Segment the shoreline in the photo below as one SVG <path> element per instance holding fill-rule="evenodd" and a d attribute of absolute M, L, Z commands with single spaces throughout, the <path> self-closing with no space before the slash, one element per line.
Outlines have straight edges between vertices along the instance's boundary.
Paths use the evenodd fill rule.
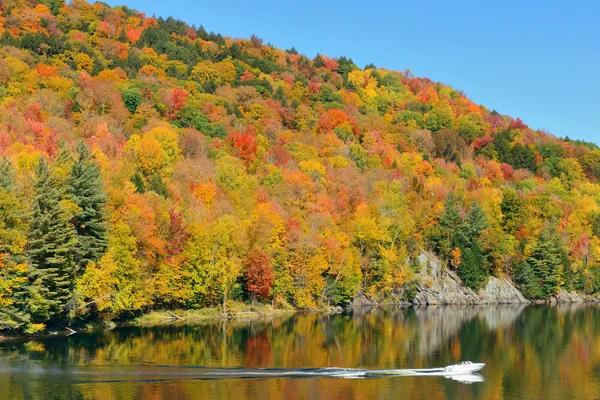
<path fill-rule="evenodd" d="M 154 310 L 135 318 L 119 321 L 94 321 L 81 325 L 81 329 L 73 330 L 69 329 L 29 335 L 25 334 L 13 334 L 0 332 L 0 344 L 11 342 L 25 342 L 33 340 L 54 337 L 67 337 L 77 333 L 93 332 L 99 330 L 106 331 L 121 327 L 152 327 L 176 325 L 198 325 L 204 323 L 214 323 L 226 321 L 249 321 L 267 318 L 290 316 L 301 313 L 317 313 L 325 315 L 338 314 L 348 310 L 357 310 L 375 308 L 435 308 L 447 306 L 454 307 L 511 307 L 518 306 L 531 307 L 543 305 L 557 307 L 567 305 L 590 305 L 600 303 L 600 298 L 585 298 L 581 301 L 559 301 L 555 298 L 542 301 L 532 301 L 526 304 L 522 303 L 488 303 L 471 304 L 467 303 L 425 304 L 393 303 L 367 304 L 350 305 L 345 308 L 335 307 L 307 310 L 296 309 L 289 307 L 283 308 L 261 305 L 252 310 L 250 305 L 246 308 L 239 309 L 224 313 L 219 307 L 196 309 L 162 310 Z"/>

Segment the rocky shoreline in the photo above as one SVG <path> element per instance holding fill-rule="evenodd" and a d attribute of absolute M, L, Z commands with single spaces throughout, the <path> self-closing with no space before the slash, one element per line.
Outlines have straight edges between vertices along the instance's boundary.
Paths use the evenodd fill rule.
<path fill-rule="evenodd" d="M 486 287 L 478 293 L 463 285 L 456 273 L 445 268 L 440 261 L 432 253 L 422 253 L 417 260 L 423 267 L 418 275 L 416 293 L 413 302 L 403 301 L 401 292 L 396 292 L 381 298 L 371 298 L 360 292 L 353 300 L 351 306 L 397 305 L 404 306 L 418 305 L 422 306 L 435 305 L 489 305 L 512 304 L 547 304 L 570 303 L 599 302 L 600 296 L 595 296 L 568 292 L 561 289 L 556 295 L 547 300 L 532 301 L 526 298 L 517 288 L 512 281 L 507 278 L 490 277 Z"/>

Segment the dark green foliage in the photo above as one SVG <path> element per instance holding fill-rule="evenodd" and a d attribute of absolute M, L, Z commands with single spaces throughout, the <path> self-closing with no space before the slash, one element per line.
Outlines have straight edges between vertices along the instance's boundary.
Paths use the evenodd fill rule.
<path fill-rule="evenodd" d="M 542 291 L 537 278 L 531 266 L 527 261 L 523 261 L 523 262 L 516 266 L 514 272 L 514 278 L 515 282 L 519 285 L 519 288 L 523 295 L 529 298 L 542 298 Z"/>
<path fill-rule="evenodd" d="M 553 229 L 549 228 L 545 228 L 541 233 L 533 249 L 531 254 L 526 261 L 531 267 L 538 283 L 540 287 L 541 293 L 540 297 L 546 299 L 555 294 L 559 287 L 564 261 L 564 256 L 565 252 L 560 238 L 557 232 Z"/>
<path fill-rule="evenodd" d="M 279 86 L 276 91 L 274 95 L 274 99 L 279 101 L 284 107 L 287 107 L 287 100 L 284 93 L 283 88 L 280 86 Z"/>
<path fill-rule="evenodd" d="M 146 190 L 146 188 L 143 177 L 140 173 L 136 171 L 136 172 L 130 179 L 130 181 L 134 184 L 137 193 L 144 193 Z"/>
<path fill-rule="evenodd" d="M 27 33 L 20 37 L 19 45 L 23 48 L 27 49 L 37 54 L 51 56 L 63 53 L 66 50 L 70 50 L 71 46 L 63 38 L 54 36 L 47 36 L 41 33 Z"/>
<path fill-rule="evenodd" d="M 483 210 L 475 203 L 463 218 L 457 200 L 454 194 L 450 194 L 446 202 L 443 213 L 438 224 L 433 229 L 430 239 L 439 256 L 449 261 L 453 250 L 461 249 L 461 258 L 458 267 L 458 274 L 465 285 L 476 291 L 485 286 L 488 278 L 487 256 L 482 249 L 480 238 L 483 232 L 488 228 L 489 224 Z"/>
<path fill-rule="evenodd" d="M 129 88 L 122 91 L 121 94 L 122 99 L 126 107 L 131 114 L 135 113 L 139 105 L 143 102 L 144 98 L 141 92 L 138 88 Z"/>
<path fill-rule="evenodd" d="M 19 45 L 19 40 L 11 35 L 5 30 L 0 37 L 0 45 L 7 46 L 13 46 L 15 47 Z"/>
<path fill-rule="evenodd" d="M 149 190 L 151 190 L 163 197 L 167 197 L 168 195 L 168 189 L 160 174 L 156 174 L 158 175 L 153 176 L 149 183 Z"/>
<path fill-rule="evenodd" d="M 488 276 L 485 259 L 478 241 L 474 241 L 471 245 L 471 247 L 465 248 L 462 254 L 461 262 L 458 268 L 458 273 L 463 283 L 468 287 L 476 291 L 480 290 L 482 288 L 487 284 Z"/>
<path fill-rule="evenodd" d="M 273 61 L 266 59 L 262 58 L 260 59 L 256 59 L 252 60 L 251 65 L 253 68 L 257 68 L 261 70 L 262 72 L 266 74 L 270 74 L 273 72 L 277 71 L 278 69 L 276 65 Z"/>
<path fill-rule="evenodd" d="M 14 170 L 12 164 L 9 159 L 4 155 L 0 161 L 0 188 L 10 191 L 14 190 L 15 182 L 15 175 Z"/>
<path fill-rule="evenodd" d="M 339 66 L 337 71 L 343 78 L 345 87 L 349 87 L 350 86 L 347 77 L 348 79 L 348 73 L 354 70 L 360 69 L 353 63 L 352 59 L 346 58 L 344 55 L 337 60 Z"/>
<path fill-rule="evenodd" d="M 46 160 L 42 156 L 36 169 L 36 176 L 34 184 L 35 191 L 33 196 L 28 237 L 27 254 L 29 261 L 29 276 L 28 309 L 34 322 L 43 322 L 63 314 L 67 303 L 71 297 L 75 277 L 74 270 L 73 251 L 76 244 L 75 231 L 68 221 L 68 217 L 63 209 L 61 204 L 64 194 L 51 169 Z"/>
<path fill-rule="evenodd" d="M 457 234 L 460 240 L 465 247 L 473 243 L 473 241 L 478 239 L 481 235 L 489 226 L 487 219 L 483 210 L 479 205 L 473 204 L 463 221 L 463 222 L 459 227 Z"/>
<path fill-rule="evenodd" d="M 494 139 L 494 147 L 499 161 L 512 165 L 511 145 L 510 144 L 514 137 L 514 133 L 508 130 L 499 133 Z"/>
<path fill-rule="evenodd" d="M 511 146 L 511 143 L 515 136 L 515 131 L 506 130 L 499 133 L 494 140 L 493 151 L 499 162 L 506 163 L 517 169 L 527 169 L 533 172 L 537 171 L 536 153 L 533 148 L 516 143 Z M 491 148 L 493 146 L 487 146 L 487 148 Z"/>
<path fill-rule="evenodd" d="M 454 194 L 450 193 L 446 201 L 444 208 L 444 212 L 441 216 L 438 224 L 434 225 L 430 238 L 438 255 L 445 259 L 449 259 L 452 251 L 457 245 L 455 237 L 455 229 L 461 224 L 461 220 L 457 200 Z"/>
<path fill-rule="evenodd" d="M 313 61 L 313 67 L 316 68 L 320 68 L 324 66 L 324 61 L 322 56 L 321 56 L 318 52 Z"/>
<path fill-rule="evenodd" d="M 458 268 L 458 273 L 465 285 L 476 291 L 484 287 L 487 282 L 488 277 L 487 262 L 487 257 L 482 251 L 481 244 L 479 240 L 483 231 L 490 226 L 483 211 L 478 205 L 474 204 L 460 225 L 456 228 L 455 239 L 456 243 L 462 251 L 461 262 Z"/>
<path fill-rule="evenodd" d="M 138 49 L 132 48 L 129 52 L 126 62 L 126 70 L 130 79 L 136 77 L 138 70 L 144 66 L 144 64 L 140 57 L 140 53 Z"/>
<path fill-rule="evenodd" d="M 77 157 L 71 169 L 71 173 L 67 182 L 67 190 L 68 198 L 79 207 L 78 213 L 72 217 L 71 222 L 76 231 L 77 242 L 73 251 L 73 259 L 77 267 L 78 274 L 82 272 L 88 263 L 97 261 L 105 252 L 107 247 L 106 230 L 106 220 L 104 208 L 107 201 L 102 180 L 100 169 L 89 149 L 84 143 L 80 142 L 77 147 Z"/>
<path fill-rule="evenodd" d="M 535 151 L 530 147 L 526 147 L 518 143 L 513 146 L 511 151 L 510 160 L 509 164 L 518 169 L 527 169 L 535 173 L 537 169 L 536 159 L 536 155 Z"/>

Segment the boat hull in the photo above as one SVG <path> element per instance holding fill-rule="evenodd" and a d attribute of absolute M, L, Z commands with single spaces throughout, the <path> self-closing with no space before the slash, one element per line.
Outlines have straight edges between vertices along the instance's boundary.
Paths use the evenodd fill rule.
<path fill-rule="evenodd" d="M 392 375 L 417 376 L 447 376 L 445 377 L 463 375 L 469 375 L 481 370 L 486 365 L 483 363 L 473 363 L 469 364 L 461 364 L 453 365 L 441 368 L 421 369 L 409 369 L 387 370 L 374 370 L 366 371 L 365 375 L 369 376 Z"/>

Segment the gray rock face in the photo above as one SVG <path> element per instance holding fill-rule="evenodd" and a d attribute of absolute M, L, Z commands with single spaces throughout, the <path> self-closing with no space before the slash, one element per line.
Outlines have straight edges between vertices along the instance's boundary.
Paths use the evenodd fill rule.
<path fill-rule="evenodd" d="M 589 295 L 572 292 L 568 292 L 562 289 L 552 298 L 558 303 L 574 303 L 593 302 L 597 302 L 600 300 L 597 295 Z"/>
<path fill-rule="evenodd" d="M 430 253 L 420 253 L 418 260 L 422 267 L 418 277 L 417 294 L 413 302 L 414 305 L 463 305 L 504 304 L 527 304 L 531 303 L 515 286 L 509 278 L 490 277 L 485 288 L 477 293 L 462 284 L 461 280 L 455 272 L 447 269 L 437 257 Z M 371 298 L 360 291 L 351 303 L 352 307 L 386 305 L 396 305 L 405 306 L 411 305 L 402 299 L 402 293 L 393 293 L 384 297 Z M 561 290 L 553 297 L 548 300 L 536 300 L 535 304 L 546 304 L 596 302 L 600 302 L 600 295 L 593 296 L 576 293 L 571 293 Z"/>
<path fill-rule="evenodd" d="M 423 267 L 420 274 L 421 283 L 418 287 L 418 293 L 414 301 L 415 304 L 423 305 L 450 304 L 474 305 L 479 304 L 526 304 L 530 303 L 507 278 L 490 277 L 487 286 L 478 293 L 464 286 L 457 275 L 443 266 L 435 256 L 429 253 L 422 253 L 419 257 L 419 261 Z"/>

